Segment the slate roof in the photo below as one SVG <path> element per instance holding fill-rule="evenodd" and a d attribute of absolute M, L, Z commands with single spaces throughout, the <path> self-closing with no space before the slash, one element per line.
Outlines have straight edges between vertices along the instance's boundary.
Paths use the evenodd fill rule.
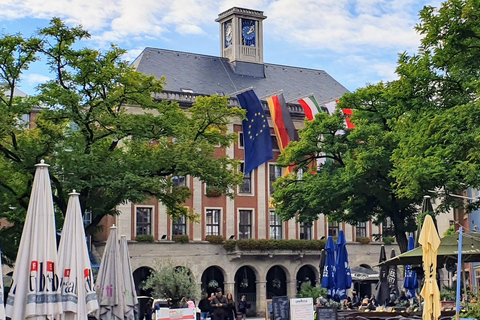
<path fill-rule="evenodd" d="M 282 89 L 287 102 L 312 93 L 319 103 L 329 102 L 340 97 L 349 91 L 323 70 L 318 70 L 296 67 L 265 63 L 263 65 L 259 64 L 242 62 L 232 66 L 227 58 L 153 48 L 147 47 L 132 64 L 140 72 L 158 77 L 165 76 L 166 80 L 165 91 L 182 92 L 182 89 L 192 89 L 194 93 L 209 95 L 216 94 L 230 95 L 235 92 L 252 86 L 261 100 Z"/>

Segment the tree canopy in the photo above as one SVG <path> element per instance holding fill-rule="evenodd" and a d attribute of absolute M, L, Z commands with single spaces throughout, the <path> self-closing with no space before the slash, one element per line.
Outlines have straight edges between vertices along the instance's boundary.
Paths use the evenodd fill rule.
<path fill-rule="evenodd" d="M 321 213 L 326 214 L 329 219 L 353 223 L 372 220 L 378 223 L 389 217 L 393 223 L 395 235 L 402 251 L 406 250 L 405 231 L 415 231 L 414 214 L 424 195 L 440 196 L 442 201 L 439 211 L 462 204 L 447 195 L 461 192 L 470 187 L 479 189 L 480 185 L 480 107 L 479 103 L 480 47 L 480 2 L 473 0 L 447 0 L 440 8 L 426 7 L 419 13 L 420 21 L 416 27 L 422 38 L 417 54 L 400 53 L 397 68 L 398 80 L 366 86 L 343 96 L 337 107 L 354 109 L 352 121 L 356 128 L 339 135 L 339 130 L 344 130 L 340 111 L 333 115 L 318 114 L 315 120 L 306 124 L 300 135 L 302 140 L 291 144 L 280 158 L 280 163 L 285 166 L 295 162 L 305 172 L 300 180 L 292 176 L 279 179 L 275 188 L 274 198 L 280 215 L 285 219 L 296 218 L 301 221 L 313 221 Z M 318 158 L 332 159 L 317 167 L 316 162 Z M 474 201 L 468 209 L 477 208 L 480 202 Z"/>
<path fill-rule="evenodd" d="M 136 72 L 122 57 L 125 51 L 113 45 L 105 51 L 88 48 L 80 48 L 81 40 L 89 37 L 88 32 L 79 27 L 68 27 L 60 19 L 54 18 L 48 27 L 40 30 L 38 35 L 26 38 L 20 35 L 6 35 L 0 38 L 0 153 L 0 213 L 12 223 L 1 230 L 1 237 L 13 238 L 9 242 L 18 244 L 29 199 L 36 163 L 43 159 L 49 164 L 55 203 L 60 220 L 66 209 L 69 192 L 75 189 L 79 192 L 82 209 L 92 213 L 93 222 L 86 230 L 92 232 L 104 216 L 117 214 L 116 206 L 126 201 L 141 202 L 150 197 L 156 198 L 168 208 L 168 213 L 174 217 L 185 215 L 195 217 L 182 205 L 190 195 L 188 188 L 174 187 L 171 177 L 188 175 L 199 179 L 231 196 L 231 190 L 241 182 L 241 174 L 234 170 L 236 161 L 227 157 L 214 157 L 215 147 L 228 147 L 235 139 L 235 134 L 227 134 L 227 126 L 233 117 L 244 117 L 244 112 L 238 108 L 229 108 L 226 97 L 198 97 L 192 107 L 184 111 L 176 102 L 158 101 L 152 97 L 161 91 L 166 80 Z M 38 86 L 38 95 L 23 97 L 15 94 L 25 72 L 32 63 L 44 63 L 49 66 L 52 79 Z M 15 257 L 16 246 L 3 249 L 6 256 Z M 39 110 L 38 117 L 22 122 L 23 116 Z"/>

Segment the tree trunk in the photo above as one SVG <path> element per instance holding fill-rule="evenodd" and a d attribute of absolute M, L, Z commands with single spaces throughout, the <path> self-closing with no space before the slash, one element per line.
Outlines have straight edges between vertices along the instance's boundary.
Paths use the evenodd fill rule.
<path fill-rule="evenodd" d="M 396 240 L 402 254 L 408 250 L 408 240 L 406 236 L 405 232 L 401 231 L 397 231 L 397 228 L 395 228 L 395 234 Z"/>

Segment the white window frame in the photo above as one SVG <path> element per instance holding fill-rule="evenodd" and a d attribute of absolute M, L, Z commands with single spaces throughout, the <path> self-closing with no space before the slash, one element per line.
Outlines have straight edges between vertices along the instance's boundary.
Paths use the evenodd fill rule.
<path fill-rule="evenodd" d="M 187 175 L 183 176 L 185 177 L 185 185 L 183 186 L 190 187 L 189 180 L 189 176 Z M 172 176 L 172 185 L 173 183 L 173 178 L 176 177 L 180 177 L 178 176 Z M 174 186 L 175 188 L 175 185 Z"/>
<path fill-rule="evenodd" d="M 244 149 L 244 136 L 243 131 L 239 131 L 238 134 L 238 138 L 237 145 L 239 149 Z M 241 143 L 242 141 L 243 145 Z"/>
<path fill-rule="evenodd" d="M 207 207 L 205 208 L 204 217 L 204 222 L 205 232 L 205 236 L 212 235 L 207 233 L 207 211 L 210 210 L 217 210 L 219 211 L 219 215 L 218 220 L 219 220 L 218 225 L 219 230 L 218 231 L 218 235 L 222 236 L 223 235 L 222 232 L 223 208 L 219 207 Z"/>
<path fill-rule="evenodd" d="M 270 216 L 272 212 L 277 216 L 278 216 L 275 212 L 275 210 L 273 209 L 269 209 L 268 211 L 269 215 L 268 220 L 268 233 L 269 239 L 277 239 L 279 240 L 284 239 L 285 227 L 285 225 L 283 221 L 279 218 L 280 220 L 281 232 L 280 239 L 276 238 L 272 238 L 271 229 Z M 275 225 L 275 228 L 278 228 L 278 225 Z"/>
<path fill-rule="evenodd" d="M 137 208 L 151 208 L 151 223 L 150 221 L 151 227 L 151 231 L 150 235 L 154 236 L 155 234 L 155 229 L 154 231 L 155 225 L 155 206 L 151 205 L 135 205 L 134 208 L 134 234 L 133 239 L 135 239 L 138 234 L 137 233 Z"/>
<path fill-rule="evenodd" d="M 255 239 L 255 235 L 254 231 L 255 231 L 256 212 L 254 208 L 246 208 L 241 207 L 243 208 L 237 208 L 237 222 L 238 220 L 237 227 L 238 227 L 237 232 L 236 239 L 240 239 L 240 211 L 251 211 L 251 237 L 247 239 Z"/>
<path fill-rule="evenodd" d="M 310 239 L 306 239 L 306 240 L 310 240 L 314 239 L 315 221 L 312 221 L 311 225 L 310 226 Z M 301 238 L 301 232 L 302 222 L 298 222 L 297 224 L 298 228 L 298 236 L 300 240 Z M 304 222 L 303 224 L 305 224 Z"/>
<path fill-rule="evenodd" d="M 240 186 L 237 187 L 237 195 L 240 196 L 251 196 L 249 197 L 255 196 L 255 187 L 254 180 L 255 176 L 254 174 L 255 170 L 252 170 L 250 173 L 251 188 L 251 192 L 249 193 L 244 193 L 240 192 Z M 243 161 L 241 161 L 241 164 L 245 165 L 245 162 Z M 240 165 L 239 168 L 240 170 Z"/>
<path fill-rule="evenodd" d="M 267 185 L 268 191 L 268 195 L 270 196 L 272 195 L 270 185 L 270 166 L 275 165 L 273 166 L 277 167 L 277 163 L 275 162 L 267 162 L 267 175 L 268 187 Z M 282 176 L 283 176 L 284 170 L 286 168 L 279 167 L 281 171 L 281 173 L 279 177 L 277 177 L 277 179 Z"/>
<path fill-rule="evenodd" d="M 187 217 L 184 216 L 183 218 L 185 219 L 185 233 L 182 235 L 187 235 L 188 237 L 189 233 L 188 226 L 189 225 Z M 173 233 L 173 227 L 175 220 L 173 219 L 169 219 L 171 220 L 170 224 L 171 222 L 171 237 L 176 236 Z"/>

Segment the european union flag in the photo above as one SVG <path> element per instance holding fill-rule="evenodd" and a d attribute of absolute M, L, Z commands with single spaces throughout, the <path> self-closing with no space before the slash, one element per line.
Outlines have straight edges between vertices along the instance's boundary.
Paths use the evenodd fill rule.
<path fill-rule="evenodd" d="M 244 174 L 248 174 L 260 165 L 272 159 L 273 159 L 273 151 L 269 125 L 262 105 L 259 99 L 252 89 L 239 94 L 237 96 L 240 106 L 247 111 L 246 115 L 247 119 L 243 121 L 244 150 L 245 152 L 245 166 Z"/>

